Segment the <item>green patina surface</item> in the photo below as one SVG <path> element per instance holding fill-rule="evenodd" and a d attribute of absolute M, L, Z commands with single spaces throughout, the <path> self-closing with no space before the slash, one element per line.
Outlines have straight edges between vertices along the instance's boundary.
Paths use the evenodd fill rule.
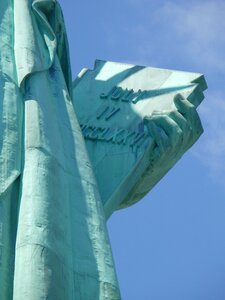
<path fill-rule="evenodd" d="M 204 97 L 202 92 L 207 88 L 203 75 L 194 73 L 137 66 L 133 65 L 101 61 L 96 61 L 94 70 L 83 70 L 73 84 L 73 101 L 78 120 L 79 120 L 98 185 L 107 219 L 117 209 L 129 206 L 142 198 L 162 177 L 197 139 L 202 131 L 200 121 L 195 108 L 200 104 Z M 151 124 L 164 130 L 155 132 Z M 163 132 L 168 134 L 163 136 Z"/>
<path fill-rule="evenodd" d="M 1 0 L 0 5 L 0 263 L 0 300 L 37 300 L 41 299 L 64 300 L 120 299 L 120 295 L 106 225 L 106 221 L 115 210 L 131 205 L 142 198 L 163 176 L 198 138 L 203 131 L 196 109 L 202 100 L 206 86 L 203 75 L 197 74 L 142 67 L 109 62 L 97 61 L 93 71 L 84 70 L 72 84 L 67 38 L 62 13 L 56 0 Z"/>

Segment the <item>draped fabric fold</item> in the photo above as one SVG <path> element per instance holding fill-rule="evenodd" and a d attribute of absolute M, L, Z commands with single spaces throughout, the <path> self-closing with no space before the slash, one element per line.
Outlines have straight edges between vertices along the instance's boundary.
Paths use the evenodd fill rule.
<path fill-rule="evenodd" d="M 0 201 L 4 196 L 8 189 L 13 183 L 17 179 L 21 172 L 22 154 L 22 142 L 23 102 L 21 93 L 19 89 L 15 83 L 11 79 L 11 78 L 4 73 L 0 73 L 0 115 L 1 119 L 0 132 Z"/>
<path fill-rule="evenodd" d="M 57 53 L 69 91 L 71 91 L 71 77 L 70 64 L 68 52 L 68 45 L 64 23 L 63 16 L 58 2 L 54 0 L 38 0 L 34 1 L 26 0 L 14 0 L 15 44 L 15 51 L 16 65 L 18 76 L 18 85 L 20 86 L 26 76 L 32 73 L 48 70 L 53 63 L 55 55 Z M 22 23 L 21 20 L 27 20 Z"/>
<path fill-rule="evenodd" d="M 0 84 L 0 94 L 1 100 L 0 113 L 1 117 L 0 130 L 2 135 L 0 165 L 1 176 L 0 181 L 0 221 L 1 225 L 0 246 L 0 278 L 2 285 L 0 292 L 0 299 L 9 300 L 29 300 L 50 299 L 54 300 L 121 299 L 116 278 L 110 244 L 108 237 L 105 218 L 95 179 L 90 164 L 82 135 L 71 100 L 71 74 L 68 47 L 62 13 L 57 1 L 51 0 L 2 0 L 0 6 L 5 12 L 0 17 L 0 40 L 5 41 L 5 48 L 10 45 L 9 66 L 4 65 L 4 58 L 0 57 L 0 70 L 3 74 Z"/>
<path fill-rule="evenodd" d="M 14 16 L 13 1 L 0 1 L 0 116 L 1 120 L 0 129 L 0 200 L 6 197 L 7 191 L 20 174 L 21 172 L 22 129 L 23 117 L 23 102 L 21 92 L 17 84 L 17 74 L 14 51 Z"/>

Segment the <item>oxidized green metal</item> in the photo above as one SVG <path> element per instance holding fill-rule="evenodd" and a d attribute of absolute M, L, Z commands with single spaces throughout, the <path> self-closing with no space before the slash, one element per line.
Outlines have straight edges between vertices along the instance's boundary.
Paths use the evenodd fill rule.
<path fill-rule="evenodd" d="M 198 138 L 202 132 L 201 124 L 195 108 L 203 98 L 202 93 L 206 86 L 203 76 L 198 74 L 170 71 L 98 61 L 93 71 L 82 71 L 72 86 L 68 46 L 63 17 L 58 2 L 53 0 L 1 0 L 0 5 L 0 195 L 0 300 L 39 300 L 44 299 L 59 300 L 120 299 L 120 295 L 105 221 L 115 210 L 132 204 L 141 199 L 160 179 Z"/>
<path fill-rule="evenodd" d="M 194 73 L 137 66 L 133 65 L 101 61 L 96 61 L 94 70 L 83 70 L 73 84 L 73 100 L 76 113 L 81 126 L 86 145 L 97 181 L 107 219 L 117 209 L 129 206 L 142 198 L 161 178 L 196 140 L 202 132 L 201 124 L 195 109 L 204 98 L 203 91 L 207 88 L 203 75 Z"/>

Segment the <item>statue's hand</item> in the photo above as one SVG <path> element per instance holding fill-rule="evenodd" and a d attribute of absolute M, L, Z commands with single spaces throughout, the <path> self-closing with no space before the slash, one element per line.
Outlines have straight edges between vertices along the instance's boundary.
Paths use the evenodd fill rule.
<path fill-rule="evenodd" d="M 174 98 L 174 102 L 176 109 L 169 111 L 157 112 L 153 112 L 151 116 L 145 118 L 145 123 L 151 136 L 152 136 L 156 145 L 150 155 L 151 165 L 154 169 L 154 173 L 160 173 L 166 169 L 170 169 L 173 165 L 184 153 L 187 149 L 191 147 L 203 132 L 201 122 L 195 107 L 186 99 L 185 100 L 181 94 L 177 94 Z"/>

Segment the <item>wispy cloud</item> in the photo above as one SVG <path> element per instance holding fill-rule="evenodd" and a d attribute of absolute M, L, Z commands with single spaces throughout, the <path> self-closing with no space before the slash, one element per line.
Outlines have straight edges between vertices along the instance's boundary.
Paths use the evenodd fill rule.
<path fill-rule="evenodd" d="M 225 20 L 224 16 L 225 8 L 225 1 L 207 1 L 201 2 L 196 1 L 181 5 L 170 2 L 166 3 L 156 14 L 156 19 L 158 19 L 160 15 L 165 25 L 165 29 L 170 33 L 171 42 L 175 48 L 179 48 L 191 62 L 195 63 L 199 67 L 205 66 L 203 67 L 217 68 L 224 72 L 225 72 L 224 65 L 225 67 L 224 58 L 225 36 Z"/>
<path fill-rule="evenodd" d="M 225 8 L 225 1 L 218 1 L 192 1 L 182 2 L 168 1 L 153 7 L 150 5 L 143 5 L 145 8 L 145 13 L 143 13 L 142 20 L 139 25 L 135 24 L 131 27 L 126 28 L 126 32 L 131 36 L 134 41 L 136 50 L 134 59 L 138 59 L 144 62 L 156 64 L 170 64 L 171 62 L 178 61 L 186 64 L 190 63 L 197 68 L 203 68 L 205 72 L 210 68 L 216 68 L 225 74 L 224 52 L 225 44 L 225 20 L 224 16 Z"/>

